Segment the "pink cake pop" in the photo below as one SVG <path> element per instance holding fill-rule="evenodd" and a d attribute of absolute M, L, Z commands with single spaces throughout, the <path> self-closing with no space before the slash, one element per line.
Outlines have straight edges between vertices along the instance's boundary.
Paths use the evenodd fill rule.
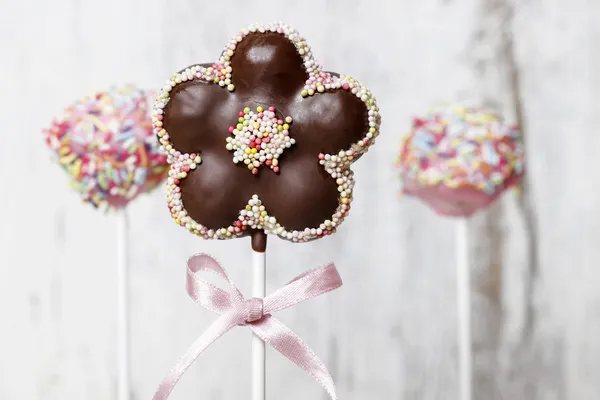
<path fill-rule="evenodd" d="M 66 108 L 61 116 L 55 119 L 50 127 L 44 131 L 46 142 L 54 154 L 56 160 L 70 176 L 72 187 L 82 195 L 82 199 L 95 207 L 122 208 L 141 193 L 150 191 L 166 178 L 168 171 L 165 155 L 160 152 L 153 130 L 148 96 L 145 92 L 131 85 L 126 85 L 85 97 Z"/>
<path fill-rule="evenodd" d="M 479 209 L 487 207 L 507 189 L 518 183 L 524 172 L 524 153 L 518 127 L 506 125 L 497 115 L 480 109 L 456 106 L 434 108 L 423 117 L 415 118 L 412 130 L 403 140 L 400 154 L 397 163 L 403 183 L 403 192 L 421 199 L 440 215 L 469 217 Z"/>

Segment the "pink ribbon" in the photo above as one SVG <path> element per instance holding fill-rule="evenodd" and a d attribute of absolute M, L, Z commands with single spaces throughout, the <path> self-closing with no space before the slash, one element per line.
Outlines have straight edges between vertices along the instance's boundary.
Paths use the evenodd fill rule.
<path fill-rule="evenodd" d="M 185 372 L 201 353 L 220 337 L 236 326 L 247 326 L 261 339 L 304 370 L 322 385 L 332 400 L 337 400 L 334 382 L 327 369 L 310 348 L 295 334 L 271 314 L 290 307 L 300 302 L 339 288 L 343 283 L 333 263 L 312 270 L 300 275 L 283 287 L 263 299 L 255 298 L 246 300 L 231 280 L 222 266 L 212 256 L 205 254 L 193 255 L 188 261 L 187 280 L 187 293 L 197 303 L 220 316 L 195 342 L 174 366 L 160 385 L 152 400 L 167 400 L 173 389 Z M 202 272 L 212 272 L 229 283 L 230 291 L 225 291 L 199 277 Z"/>

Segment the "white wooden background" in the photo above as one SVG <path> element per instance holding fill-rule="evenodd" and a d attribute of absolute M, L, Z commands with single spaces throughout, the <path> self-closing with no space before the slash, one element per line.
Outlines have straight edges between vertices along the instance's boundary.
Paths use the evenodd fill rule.
<path fill-rule="evenodd" d="M 180 67 L 214 59 L 229 36 L 247 23 L 281 19 L 301 30 L 328 69 L 348 73 L 368 84 L 380 102 L 385 125 L 379 143 L 356 166 L 358 184 L 352 214 L 337 235 L 311 244 L 293 245 L 273 238 L 269 245 L 269 289 L 275 289 L 300 272 L 332 260 L 338 264 L 346 284 L 341 290 L 282 313 L 279 317 L 302 336 L 327 363 L 337 381 L 341 399 L 455 400 L 457 390 L 453 221 L 437 217 L 415 200 L 399 198 L 392 164 L 401 132 L 410 124 L 410 116 L 439 101 L 463 100 L 499 107 L 509 118 L 523 123 L 529 155 L 529 175 L 521 197 L 513 192 L 494 208 L 475 217 L 471 225 L 473 249 L 476 400 L 597 400 L 600 396 L 600 213 L 597 124 L 600 114 L 600 3 L 596 0 L 438 0 L 312 0 L 296 1 L 104 0 L 0 0 L 0 6 L 0 312 L 0 400 L 104 400 L 114 398 L 115 218 L 94 212 L 64 186 L 65 176 L 50 160 L 39 131 L 59 109 L 81 95 L 123 81 L 154 89 Z M 132 204 L 133 372 L 135 399 L 149 399 L 164 373 L 214 317 L 191 302 L 184 292 L 185 259 L 194 252 L 207 251 L 219 257 L 245 291 L 249 289 L 249 241 L 202 242 L 171 222 L 161 189 Z M 250 332 L 239 328 L 210 348 L 184 379 L 172 399 L 245 399 L 249 390 Z M 269 398 L 274 399 L 325 399 L 321 386 L 273 351 L 269 355 Z"/>

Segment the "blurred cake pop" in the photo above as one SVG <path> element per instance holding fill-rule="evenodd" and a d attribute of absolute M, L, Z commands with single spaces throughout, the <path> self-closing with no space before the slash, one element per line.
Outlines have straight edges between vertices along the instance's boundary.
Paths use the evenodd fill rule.
<path fill-rule="evenodd" d="M 487 207 L 507 189 L 518 183 L 524 172 L 524 155 L 521 136 L 517 127 L 505 124 L 498 115 L 481 109 L 458 106 L 443 106 L 434 108 L 427 115 L 414 119 L 412 130 L 403 140 L 397 164 L 400 172 L 404 193 L 420 198 L 440 215 L 468 217 L 480 209 Z"/>
<path fill-rule="evenodd" d="M 165 155 L 159 151 L 158 144 L 153 131 L 148 94 L 132 85 L 125 85 L 85 97 L 66 108 L 62 114 L 54 120 L 50 128 L 44 130 L 46 142 L 53 152 L 56 160 L 69 175 L 72 187 L 81 194 L 82 199 L 95 207 L 123 208 L 140 194 L 154 189 L 169 174 Z"/>

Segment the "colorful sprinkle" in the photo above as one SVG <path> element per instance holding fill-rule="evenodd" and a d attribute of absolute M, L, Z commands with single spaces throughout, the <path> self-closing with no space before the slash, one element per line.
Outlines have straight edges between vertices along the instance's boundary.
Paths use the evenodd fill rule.
<path fill-rule="evenodd" d="M 149 101 L 147 94 L 133 86 L 128 85 L 85 97 L 67 108 L 60 117 L 56 118 L 48 129 L 44 130 L 46 142 L 52 151 L 56 160 L 70 176 L 71 186 L 80 193 L 84 201 L 96 207 L 122 208 L 141 193 L 152 190 L 167 176 L 168 168 L 165 156 L 159 151 L 157 141 L 152 129 L 152 122 L 148 107 Z"/>
<path fill-rule="evenodd" d="M 258 174 L 259 168 L 263 165 L 267 165 L 276 173 L 280 171 L 279 158 L 285 149 L 295 144 L 295 140 L 289 136 L 289 126 L 292 122 L 292 118 L 288 116 L 284 120 L 277 118 L 275 113 L 276 109 L 272 106 L 265 110 L 260 105 L 254 113 L 247 107 L 239 113 L 239 118 L 236 126 L 232 126 L 228 129 L 233 136 L 226 138 L 226 149 L 234 152 L 233 163 L 244 163 L 253 174 Z"/>

